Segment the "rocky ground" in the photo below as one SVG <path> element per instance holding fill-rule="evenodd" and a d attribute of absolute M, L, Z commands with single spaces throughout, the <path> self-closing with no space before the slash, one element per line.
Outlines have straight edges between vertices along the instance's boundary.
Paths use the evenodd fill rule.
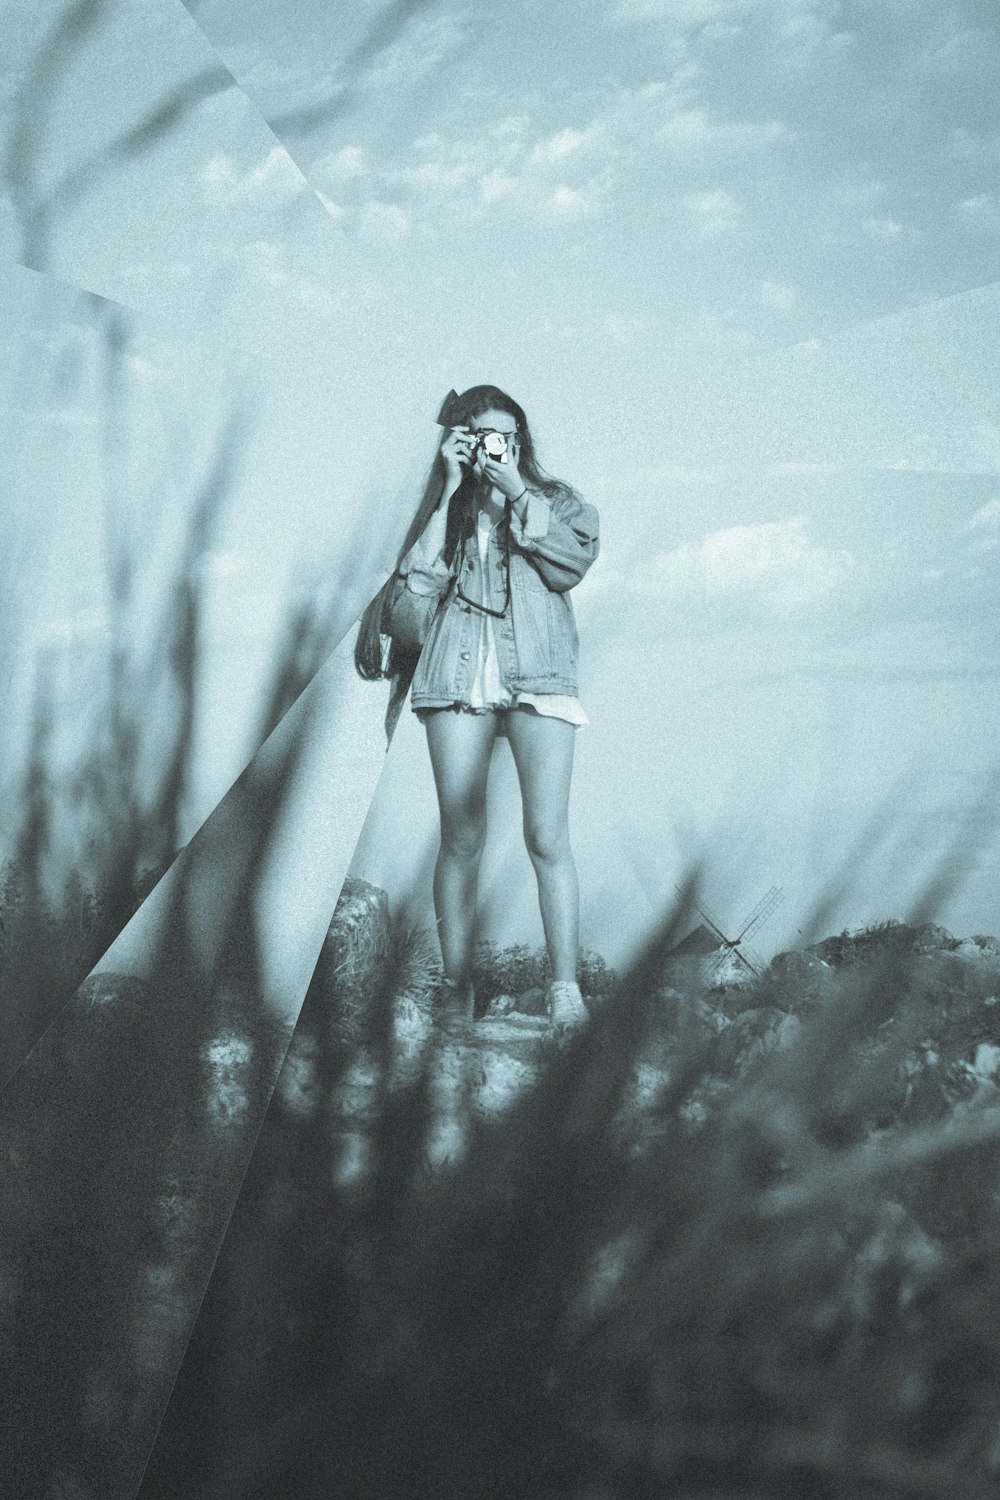
<path fill-rule="evenodd" d="M 904 955 L 914 962 L 905 1012 L 862 1023 L 852 1048 L 858 1065 L 883 1063 L 877 1094 L 849 1127 L 856 1138 L 896 1122 L 926 1122 L 1000 1099 L 1000 941 L 988 935 L 958 939 L 934 923 L 915 928 L 891 921 L 776 955 L 762 974 L 716 984 L 695 961 L 670 964 L 656 993 L 650 1035 L 632 1069 L 628 1106 L 636 1116 L 652 1109 L 669 1080 L 680 1047 L 701 1043 L 705 1074 L 684 1108 L 693 1124 L 706 1117 L 710 1107 L 767 1063 L 771 1055 L 809 1051 L 811 1032 L 846 1007 L 876 965 Z M 430 1054 L 436 1120 L 427 1144 L 430 1162 L 448 1161 L 461 1151 L 466 1121 L 502 1113 L 535 1081 L 558 1045 L 544 1016 L 544 987 L 534 983 L 511 994 L 488 972 L 477 975 L 477 1021 L 457 1031 L 436 1029 L 430 995 L 436 969 L 425 956 L 393 998 L 392 1078 L 396 1085 L 411 1080 Z M 342 1174 L 362 1171 L 364 1135 L 377 1113 L 383 1080 L 372 1048 L 359 1047 L 332 1098 L 342 1144 Z M 295 1036 L 278 1090 L 287 1108 L 304 1110 L 318 1105 L 313 1082 L 316 1036 L 307 1025 Z M 345 914 L 372 897 L 360 887 L 345 899 Z M 585 1000 L 594 1015 L 608 1000 L 608 994 L 587 994 Z"/>
<path fill-rule="evenodd" d="M 615 1096 L 614 1174 L 628 1172 L 639 1217 L 663 1199 L 721 1263 L 698 1260 L 707 1288 L 698 1326 L 707 1325 L 721 1285 L 746 1304 L 745 1267 L 759 1257 L 761 1360 L 791 1357 L 801 1320 L 793 1297 L 787 1331 L 772 1338 L 772 1274 L 794 1276 L 813 1338 L 830 1323 L 857 1339 L 880 1319 L 900 1319 L 899 1422 L 925 1399 L 911 1377 L 916 1359 L 931 1390 L 955 1317 L 956 1267 L 1000 1222 L 994 1148 L 1000 1136 L 1000 942 L 986 934 L 958 939 L 939 926 L 887 922 L 776 955 L 763 972 L 717 982 L 699 959 L 668 960 L 650 995 L 649 1024 L 634 1052 L 624 1053 L 623 1086 Z M 132 1314 L 133 1381 L 157 1390 L 199 1307 L 215 1200 L 236 1189 L 238 1164 L 254 1151 L 230 1234 L 234 1277 L 270 1245 L 282 1266 L 331 1185 L 362 1223 L 378 1146 L 450 1193 L 449 1164 L 491 1165 L 497 1153 L 489 1125 L 504 1121 L 537 1081 L 558 1082 L 559 1063 L 578 1043 L 553 1035 L 545 1016 L 542 959 L 522 948 L 478 955 L 476 1021 L 442 1025 L 433 1002 L 441 962 L 422 934 L 394 932 L 385 893 L 361 881 L 346 883 L 265 1116 L 261 1066 L 279 1045 L 240 1003 L 220 997 L 167 1057 L 150 1022 L 157 998 L 130 976 L 105 974 L 84 982 L 58 1035 L 36 1050 L 39 1078 L 57 1072 L 67 1120 L 51 1117 L 51 1090 L 8 1127 L 0 1162 L 22 1234 L 50 1242 L 49 1197 L 33 1202 L 28 1187 L 72 1166 L 67 1125 L 82 1116 L 72 1099 L 108 1111 L 126 1079 L 143 1111 L 146 1087 L 161 1103 L 140 1150 L 124 1137 L 93 1212 L 99 1220 L 128 1179 L 148 1220 Z M 581 1037 L 600 1036 L 614 1064 L 616 980 L 595 955 L 582 955 L 581 985 L 591 1018 Z M 825 1183 L 850 1183 L 833 1210 L 781 1224 L 761 1250 L 760 1227 L 788 1195 L 822 1194 Z M 598 1302 L 616 1290 L 630 1241 L 612 1236 L 587 1285 Z M 705 1344 L 707 1392 L 715 1391 L 727 1368 Z M 395 1102 L 413 1095 L 423 1079 L 428 1110 L 392 1113 Z M 991 1292 L 968 1293 L 985 1341 Z M 981 1132 L 981 1149 L 951 1151 L 948 1136 Z M 975 1453 L 988 1449 L 996 1416 L 985 1408 Z M 826 1365 L 806 1348 L 801 1360 L 810 1380 Z M 842 1405 L 856 1384 L 850 1374 L 834 1393 Z M 267 1294 L 268 1316 L 281 1322 L 287 1311 Z M 701 1294 L 696 1277 L 677 1315 Z M 755 1366 L 742 1333 L 733 1348 Z M 922 1325 L 905 1322 L 923 1297 Z M 556 1124 L 568 1111 L 565 1097 L 550 1113 Z M 870 1173 L 880 1152 L 892 1170 Z M 733 1204 L 733 1223 L 714 1233 Z M 400 1143 L 399 1119 L 414 1137 Z"/>

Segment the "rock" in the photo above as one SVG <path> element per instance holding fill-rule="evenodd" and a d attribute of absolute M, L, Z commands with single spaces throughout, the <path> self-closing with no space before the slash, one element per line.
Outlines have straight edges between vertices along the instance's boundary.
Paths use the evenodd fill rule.
<path fill-rule="evenodd" d="M 546 1011 L 546 990 L 541 987 L 532 987 L 516 998 L 516 1009 L 523 1014 L 532 1015 L 544 1015 Z"/>
<path fill-rule="evenodd" d="M 799 1034 L 802 1024 L 796 1017 L 771 1005 L 737 1013 L 726 1030 L 719 1035 L 715 1050 L 715 1068 L 720 1071 L 732 1071 L 740 1075 L 762 1057 L 779 1048 L 787 1047 Z"/>
<path fill-rule="evenodd" d="M 913 944 L 914 950 L 919 953 L 923 953 L 941 950 L 952 950 L 958 946 L 958 942 L 946 928 L 929 922 L 922 925 L 916 929 Z"/>
<path fill-rule="evenodd" d="M 909 1125 L 928 1124 L 943 1118 L 950 1112 L 951 1104 L 945 1085 L 943 1071 L 935 1054 L 931 1054 L 925 1064 L 910 1079 L 900 1112 L 901 1118 Z"/>
<path fill-rule="evenodd" d="M 878 1221 L 871 1235 L 854 1256 L 847 1277 L 847 1293 L 856 1316 L 876 1318 L 885 1284 L 885 1272 L 889 1266 L 895 1266 L 898 1277 L 897 1297 L 899 1307 L 905 1307 L 913 1297 L 939 1270 L 943 1262 L 942 1251 L 903 1206 L 894 1200 L 882 1203 Z"/>
<path fill-rule="evenodd" d="M 275 1095 L 278 1104 L 294 1119 L 307 1120 L 315 1113 L 321 1102 L 319 1067 L 319 1046 L 316 1038 L 307 1032 L 295 1030 L 276 1084 Z"/>
<path fill-rule="evenodd" d="M 994 938 L 981 936 L 969 937 L 960 941 L 954 951 L 956 956 L 978 966 L 995 968 L 1000 967 L 1000 944 Z"/>
<path fill-rule="evenodd" d="M 390 940 L 388 893 L 371 883 L 349 876 L 345 881 L 323 944 L 306 999 L 310 1010 L 318 1009 L 337 1040 L 358 1040 L 363 1033 L 365 1020 L 385 978 Z"/>
<path fill-rule="evenodd" d="M 910 952 L 923 956 L 954 949 L 959 943 L 945 928 L 930 922 L 915 927 L 892 919 L 850 932 L 846 930 L 805 948 L 804 953 L 815 955 L 836 967 L 863 960 Z"/>
<path fill-rule="evenodd" d="M 61 1048 L 63 1062 L 77 1077 L 86 1078 L 93 1071 L 107 1066 L 111 1058 L 127 1068 L 156 1065 L 143 1055 L 144 1023 L 148 1023 L 149 994 L 147 985 L 129 974 L 107 971 L 87 976 L 62 1013 L 60 1024 L 52 1028 L 39 1042 L 39 1061 Z"/>
<path fill-rule="evenodd" d="M 492 997 L 485 1014 L 484 1019 L 493 1020 L 502 1018 L 518 1007 L 516 998 L 505 994 Z"/>
<path fill-rule="evenodd" d="M 659 1025 L 673 1035 L 695 1032 L 706 1038 L 716 1036 L 730 1024 L 730 1018 L 712 1004 L 702 995 L 667 985 L 656 991 L 656 1013 Z"/>
<path fill-rule="evenodd" d="M 775 955 L 768 968 L 774 977 L 789 982 L 797 982 L 806 981 L 818 974 L 825 975 L 830 973 L 832 965 L 819 954 L 808 950 L 787 950 Z"/>
<path fill-rule="evenodd" d="M 412 996 L 406 995 L 397 998 L 394 1008 L 394 1033 L 396 1044 L 403 1058 L 410 1059 L 421 1055 L 433 1028 L 433 1017 L 427 1008 L 420 1006 Z"/>
<path fill-rule="evenodd" d="M 787 1050 L 797 1042 L 802 1031 L 802 1023 L 799 1017 L 792 1013 L 787 1013 L 777 1027 L 776 1032 L 779 1050 Z"/>
<path fill-rule="evenodd" d="M 537 1065 L 512 1055 L 507 1050 L 497 1049 L 483 1049 L 481 1056 L 481 1066 L 472 1102 L 474 1109 L 481 1114 L 493 1115 L 507 1108 L 536 1079 L 538 1071 Z"/>
<path fill-rule="evenodd" d="M 995 1044 L 983 1042 L 976 1047 L 974 1058 L 972 1065 L 972 1070 L 979 1078 L 994 1081 L 1000 1076 L 1000 1047 Z"/>

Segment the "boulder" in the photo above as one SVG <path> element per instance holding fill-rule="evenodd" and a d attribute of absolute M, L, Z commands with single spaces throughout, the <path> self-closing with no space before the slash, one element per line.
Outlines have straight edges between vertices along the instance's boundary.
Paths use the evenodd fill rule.
<path fill-rule="evenodd" d="M 387 892 L 369 882 L 347 876 L 327 931 L 306 998 L 310 1015 L 320 1014 L 336 1040 L 358 1040 L 363 1033 L 365 1020 L 385 981 L 390 945 L 390 921 Z"/>
<path fill-rule="evenodd" d="M 982 1042 L 976 1048 L 972 1066 L 972 1070 L 978 1078 L 996 1082 L 1000 1077 L 1000 1046 L 993 1043 Z"/>
<path fill-rule="evenodd" d="M 803 951 L 794 949 L 778 953 L 773 957 L 769 966 L 769 971 L 775 978 L 792 983 L 807 982 L 816 976 L 825 976 L 831 972 L 832 965 L 818 953 L 810 950 Z"/>
<path fill-rule="evenodd" d="M 1000 942 L 990 936 L 976 935 L 960 941 L 954 950 L 955 956 L 975 965 L 993 969 L 1000 969 Z"/>
<path fill-rule="evenodd" d="M 776 1007 L 766 1006 L 738 1013 L 719 1036 L 714 1053 L 715 1070 L 740 1075 L 766 1055 L 778 1049 L 790 1046 L 801 1032 L 802 1024 L 797 1017 Z"/>
<path fill-rule="evenodd" d="M 528 989 L 516 998 L 516 1008 L 520 1013 L 537 1016 L 546 1014 L 546 989 L 537 986 Z"/>
<path fill-rule="evenodd" d="M 730 1024 L 730 1018 L 715 1006 L 703 995 L 668 985 L 660 988 L 656 993 L 657 1008 L 654 1013 L 669 1032 L 687 1034 L 694 1032 L 706 1038 L 716 1036 Z"/>
<path fill-rule="evenodd" d="M 939 1273 L 944 1261 L 943 1252 L 903 1205 L 893 1200 L 883 1202 L 869 1234 L 854 1255 L 847 1269 L 844 1289 L 855 1316 L 863 1319 L 878 1318 L 885 1294 L 887 1274 L 893 1277 L 898 1307 L 905 1308 L 918 1292 Z"/>
<path fill-rule="evenodd" d="M 958 940 L 942 926 L 929 922 L 915 929 L 913 944 L 914 950 L 919 953 L 925 953 L 937 951 L 950 951 L 959 945 Z"/>

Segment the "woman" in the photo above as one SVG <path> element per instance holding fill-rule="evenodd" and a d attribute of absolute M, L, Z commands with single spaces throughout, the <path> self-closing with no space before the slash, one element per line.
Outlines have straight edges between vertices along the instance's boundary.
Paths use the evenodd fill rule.
<path fill-rule="evenodd" d="M 444 1001 L 464 1019 L 472 1018 L 471 944 L 478 875 L 486 834 L 486 786 L 491 755 L 498 733 L 510 742 L 520 784 L 525 844 L 535 870 L 551 974 L 546 1006 L 554 1028 L 567 1029 L 588 1018 L 577 981 L 579 890 L 568 834 L 568 802 L 576 728 L 589 722 L 577 696 L 577 631 L 569 594 L 600 552 L 597 509 L 540 469 L 523 409 L 499 388 L 484 384 L 447 398 L 437 422 L 445 429 L 419 508 L 403 543 L 396 571 L 363 615 L 354 658 L 363 677 L 395 679 L 385 726 L 389 737 L 409 687 L 413 709 L 425 726 L 440 810 L 441 842 L 432 885 L 444 966 Z M 391 636 L 388 661 L 383 665 L 381 634 Z"/>

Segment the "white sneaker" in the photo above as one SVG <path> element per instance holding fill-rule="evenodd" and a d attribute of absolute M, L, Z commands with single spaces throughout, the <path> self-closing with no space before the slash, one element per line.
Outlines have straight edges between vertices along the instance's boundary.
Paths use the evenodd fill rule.
<path fill-rule="evenodd" d="M 575 981 L 555 980 L 549 983 L 546 997 L 549 1020 L 554 1030 L 561 1031 L 569 1030 L 584 1024 L 590 1017 L 583 1000 L 579 986 Z"/>

